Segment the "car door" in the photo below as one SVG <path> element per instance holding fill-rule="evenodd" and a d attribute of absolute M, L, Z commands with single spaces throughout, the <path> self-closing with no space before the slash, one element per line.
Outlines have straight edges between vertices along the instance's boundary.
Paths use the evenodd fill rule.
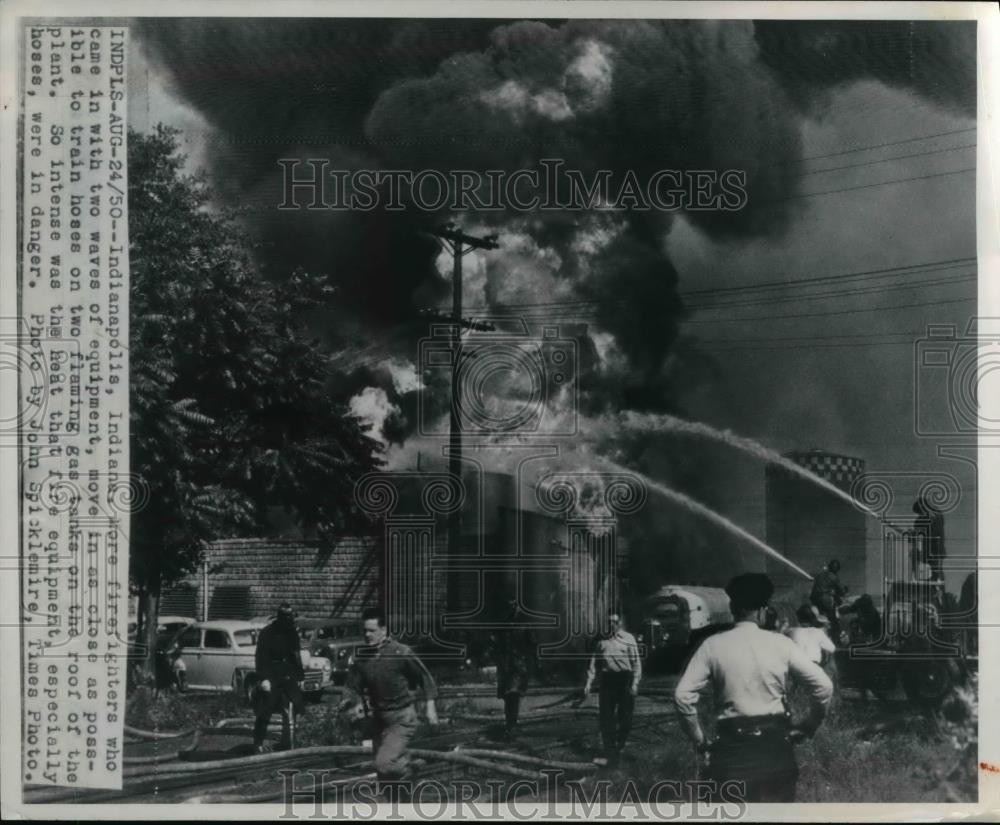
<path fill-rule="evenodd" d="M 203 656 L 206 676 L 209 685 L 214 689 L 228 689 L 232 683 L 232 674 L 235 661 L 235 655 L 229 631 L 225 629 L 207 629 L 204 638 L 204 652 Z"/>
<path fill-rule="evenodd" d="M 198 627 L 191 627 L 182 632 L 177 642 L 179 649 L 179 659 L 184 665 L 186 683 L 188 687 L 196 688 L 205 686 L 205 677 L 202 656 L 203 651 L 202 644 L 202 629 Z"/>

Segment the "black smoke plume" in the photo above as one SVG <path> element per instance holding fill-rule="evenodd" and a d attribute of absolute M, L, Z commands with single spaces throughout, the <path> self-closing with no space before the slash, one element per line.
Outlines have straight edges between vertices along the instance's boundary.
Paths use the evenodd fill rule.
<path fill-rule="evenodd" d="M 214 182 L 224 198 L 245 207 L 263 269 L 272 278 L 300 266 L 327 274 L 339 288 L 337 306 L 316 322 L 335 348 L 415 360 L 417 338 L 427 330 L 417 311 L 426 306 L 446 306 L 450 285 L 435 267 L 438 246 L 420 231 L 446 217 L 413 210 L 360 212 L 281 211 L 281 158 L 328 158 L 334 168 L 534 169 L 543 158 L 557 158 L 588 175 L 602 168 L 644 180 L 659 169 L 744 170 L 750 200 L 741 211 L 687 211 L 684 218 L 714 238 L 750 238 L 778 235 L 786 225 L 798 183 L 801 113 L 837 86 L 867 77 L 907 89 L 942 106 L 968 111 L 975 106 L 975 25 L 891 22 L 610 21 L 158 19 L 140 23 L 139 34 L 152 60 L 168 73 L 178 93 L 212 124 L 210 161 Z M 487 254 L 484 294 L 467 296 L 467 302 L 503 312 L 505 303 L 531 304 L 534 319 L 588 323 L 593 334 L 610 335 L 612 352 L 587 380 L 589 410 L 623 407 L 676 411 L 683 382 L 698 378 L 678 329 L 685 310 L 677 292 L 677 275 L 663 248 L 673 214 L 588 213 L 459 215 L 466 226 L 532 239 L 538 261 L 552 261 L 545 278 L 527 264 L 515 291 L 513 259 L 503 251 Z M 342 385 L 353 389 L 370 377 L 361 366 Z M 395 404 L 411 408 L 391 387 L 382 382 Z M 397 420 L 392 433 L 405 438 L 408 426 Z"/>

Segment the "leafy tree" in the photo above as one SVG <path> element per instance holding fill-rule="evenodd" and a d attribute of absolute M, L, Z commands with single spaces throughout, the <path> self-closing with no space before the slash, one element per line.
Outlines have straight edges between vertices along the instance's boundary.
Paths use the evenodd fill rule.
<path fill-rule="evenodd" d="M 129 132 L 129 215 L 131 270 L 131 470 L 148 488 L 148 504 L 133 516 L 130 539 L 131 577 L 142 595 L 147 655 L 145 670 L 151 672 L 161 588 L 195 568 L 207 543 L 218 537 L 259 533 L 270 505 L 287 508 L 305 530 L 351 529 L 364 521 L 351 500 L 355 479 L 380 465 L 379 445 L 330 393 L 331 362 L 318 343 L 304 335 L 296 319 L 330 299 L 332 291 L 317 277 L 296 270 L 282 285 L 266 282 L 254 271 L 248 242 L 230 218 L 213 210 L 210 191 L 203 178 L 184 174 L 175 131 L 161 126 L 151 135 Z"/>

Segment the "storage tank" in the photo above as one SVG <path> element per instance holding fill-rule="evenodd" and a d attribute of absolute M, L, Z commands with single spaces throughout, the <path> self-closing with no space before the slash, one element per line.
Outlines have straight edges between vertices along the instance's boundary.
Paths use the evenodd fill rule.
<path fill-rule="evenodd" d="M 766 526 L 766 541 L 779 552 L 814 576 L 834 557 L 841 561 L 840 579 L 855 595 L 866 591 L 866 516 L 849 501 L 777 464 L 769 464 L 765 470 Z M 785 457 L 849 494 L 854 481 L 866 471 L 864 459 L 818 450 L 788 452 Z M 778 587 L 806 587 L 805 583 L 784 565 L 768 560 L 767 571 Z"/>

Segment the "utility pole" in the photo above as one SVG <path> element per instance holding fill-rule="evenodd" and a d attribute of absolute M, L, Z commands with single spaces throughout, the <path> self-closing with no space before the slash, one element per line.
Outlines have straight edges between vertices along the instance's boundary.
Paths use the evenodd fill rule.
<path fill-rule="evenodd" d="M 499 247 L 495 236 L 477 237 L 466 234 L 451 223 L 428 232 L 440 240 L 453 257 L 453 288 L 451 322 L 451 344 L 452 366 L 449 440 L 449 473 L 458 484 L 462 484 L 462 426 L 460 412 L 462 402 L 459 375 L 461 352 L 461 332 L 463 327 L 492 329 L 491 325 L 479 325 L 462 318 L 462 258 L 475 249 L 493 250 Z M 462 511 L 460 506 L 449 516 L 448 529 L 448 557 L 453 558 L 459 554 L 461 541 Z M 455 605 L 457 590 L 453 576 L 448 575 L 448 606 Z"/>

